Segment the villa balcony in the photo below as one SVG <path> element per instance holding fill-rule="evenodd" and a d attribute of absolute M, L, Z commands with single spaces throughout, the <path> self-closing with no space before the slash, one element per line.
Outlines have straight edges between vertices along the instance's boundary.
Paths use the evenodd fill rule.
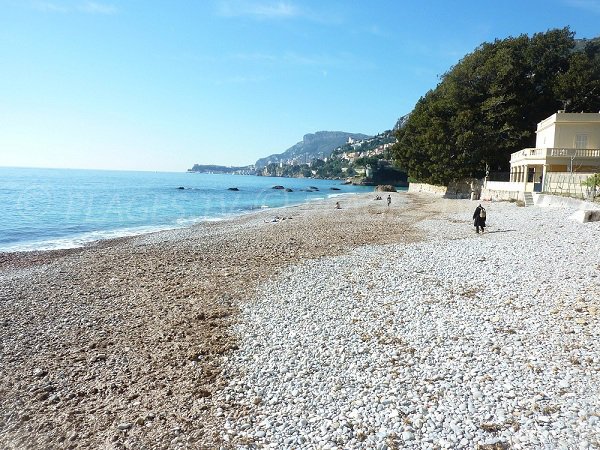
<path fill-rule="evenodd" d="M 511 154 L 511 164 L 519 162 L 527 162 L 531 164 L 544 164 L 550 158 L 571 158 L 597 160 L 600 160 L 600 149 L 585 149 L 563 148 L 527 148 Z"/>

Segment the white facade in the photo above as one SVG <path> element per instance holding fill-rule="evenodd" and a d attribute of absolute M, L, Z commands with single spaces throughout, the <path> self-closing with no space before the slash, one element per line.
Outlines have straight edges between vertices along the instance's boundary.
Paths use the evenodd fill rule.
<path fill-rule="evenodd" d="M 588 174 L 600 172 L 600 113 L 565 113 L 560 111 L 537 124 L 536 135 L 536 148 L 528 148 L 511 154 L 511 164 L 510 181 L 521 185 L 521 192 L 542 191 L 544 182 L 549 172 L 562 172 Z"/>
<path fill-rule="evenodd" d="M 600 149 L 600 113 L 570 113 L 558 112 L 538 124 L 536 132 L 536 148 L 564 148 L 587 149 Z"/>

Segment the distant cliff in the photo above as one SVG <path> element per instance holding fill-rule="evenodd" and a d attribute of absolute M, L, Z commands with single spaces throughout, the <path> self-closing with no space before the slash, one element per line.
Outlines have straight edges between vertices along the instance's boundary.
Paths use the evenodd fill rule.
<path fill-rule="evenodd" d="M 404 127 L 408 121 L 409 117 L 410 117 L 410 113 L 400 117 L 397 121 L 392 131 L 394 131 L 394 132 Z"/>
<path fill-rule="evenodd" d="M 313 134 L 306 134 L 301 141 L 279 154 L 274 154 L 256 161 L 255 165 L 257 169 L 263 168 L 271 163 L 298 164 L 305 164 L 315 159 L 321 159 L 329 157 L 333 150 L 348 142 L 349 138 L 356 140 L 363 140 L 371 137 L 363 134 L 334 131 L 320 131 Z"/>

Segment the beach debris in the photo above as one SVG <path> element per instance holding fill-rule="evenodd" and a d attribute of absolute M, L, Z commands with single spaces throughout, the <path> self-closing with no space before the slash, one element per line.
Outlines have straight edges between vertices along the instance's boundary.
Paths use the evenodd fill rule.
<path fill-rule="evenodd" d="M 48 371 L 44 369 L 40 368 L 36 368 L 33 372 L 34 377 L 41 378 L 47 375 L 48 373 Z"/>
<path fill-rule="evenodd" d="M 269 222 L 274 223 L 281 222 L 279 221 L 289 220 L 293 218 L 291 217 L 283 217 L 277 216 L 275 217 L 269 221 L 265 220 L 265 223 Z"/>
<path fill-rule="evenodd" d="M 476 448 L 476 450 L 508 450 L 510 447 L 508 443 L 504 442 L 498 440 L 492 443 L 488 443 L 478 444 Z"/>

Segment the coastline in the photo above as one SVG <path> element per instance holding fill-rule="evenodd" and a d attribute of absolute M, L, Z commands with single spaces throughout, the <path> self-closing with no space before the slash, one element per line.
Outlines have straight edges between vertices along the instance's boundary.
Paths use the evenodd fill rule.
<path fill-rule="evenodd" d="M 72 442 L 85 449 L 127 441 L 150 447 L 173 440 L 172 429 L 186 429 L 186 439 L 209 447 L 219 439 L 212 394 L 219 386 L 220 359 L 237 345 L 228 328 L 236 321 L 239 305 L 252 297 L 257 286 L 290 265 L 303 260 L 338 254 L 358 245 L 375 242 L 390 242 L 404 234 L 389 227 L 397 219 L 381 202 L 373 202 L 371 192 L 342 201 L 342 210 L 334 210 L 335 198 L 292 207 L 262 211 L 222 221 L 205 223 L 181 229 L 100 242 L 93 246 L 66 251 L 7 254 L 0 267 L 0 300 L 2 307 L 3 362 L 0 383 L 3 387 L 0 403 L 1 416 L 5 417 L 0 427 L 0 443 L 21 448 L 40 448 Z M 403 194 L 396 194 L 399 203 L 392 209 L 398 213 Z M 197 428 L 198 420 L 207 425 Z"/>
<path fill-rule="evenodd" d="M 340 322 L 355 318 L 367 340 L 361 345 L 370 352 L 324 361 L 304 374 L 303 362 L 288 354 L 280 362 L 297 361 L 299 366 L 285 369 L 299 379 L 333 365 L 345 370 L 353 363 L 370 377 L 369 367 L 380 367 L 365 356 L 394 348 L 398 325 L 405 327 L 395 359 L 407 368 L 401 349 L 419 336 L 433 317 L 451 317 L 455 309 L 466 317 L 488 307 L 490 317 L 477 319 L 486 331 L 512 328 L 517 331 L 500 339 L 535 337 L 523 322 L 531 305 L 526 282 L 511 291 L 514 308 L 520 307 L 519 329 L 499 307 L 505 299 L 496 299 L 492 288 L 510 274 L 511 267 L 501 272 L 495 246 L 505 253 L 508 238 L 526 233 L 527 240 L 546 249 L 534 232 L 547 231 L 575 264 L 579 253 L 567 245 L 581 234 L 580 245 L 599 224 L 570 224 L 562 212 L 495 203 L 488 208 L 490 233 L 475 236 L 470 218 L 475 203 L 465 200 L 447 200 L 419 194 L 393 193 L 390 209 L 370 193 L 263 211 L 186 228 L 108 241 L 72 251 L 24 254 L 0 265 L 2 360 L 0 371 L 0 445 L 9 448 L 132 448 L 213 448 L 221 445 L 302 446 L 300 439 L 325 447 L 331 443 L 326 431 L 323 443 L 315 437 L 323 424 L 332 424 L 336 418 L 313 415 L 305 434 L 286 434 L 264 424 L 283 421 L 268 404 L 256 403 L 254 387 L 266 382 L 274 397 L 287 398 L 287 376 L 261 358 L 278 353 L 277 346 L 290 340 L 290 325 L 302 317 L 294 308 L 310 304 L 310 323 L 319 330 L 336 329 Z M 549 292 L 563 301 L 555 316 L 561 320 L 579 299 L 575 292 L 579 282 L 593 298 L 598 278 L 562 281 Z M 377 442 L 379 431 L 354 424 L 374 446 L 395 434 L 407 446 L 425 443 L 420 430 L 392 429 Z M 320 360 L 308 328 L 294 327 L 296 350 Z M 443 380 L 435 370 L 422 374 L 418 369 L 421 359 L 410 362 L 437 393 Z M 579 364 L 594 388 L 599 372 L 592 371 L 600 362 L 596 349 L 590 363 Z M 446 373 L 459 363 L 442 355 L 430 342 L 427 347 Z M 461 352 L 451 344 L 458 328 L 433 337 L 439 347 Z M 584 329 L 571 337 L 586 342 L 599 318 L 588 313 L 588 327 L 569 322 Z M 419 400 L 398 394 L 397 413 L 418 422 L 405 403 Z M 410 282 L 422 287 L 408 296 L 386 297 L 390 293 L 409 289 Z M 268 367 L 270 376 L 250 385 L 247 378 Z M 317 404 L 323 390 L 333 389 L 322 379 L 313 387 Z M 368 394 L 386 394 L 363 385 L 365 401 L 380 402 Z M 357 383 L 345 372 L 336 377 L 349 387 Z M 357 289 L 358 304 L 349 302 L 344 291 Z M 454 261 L 454 255 L 464 251 L 474 260 Z M 535 362 L 537 368 L 551 367 L 541 354 Z M 457 386 L 450 387 L 468 403 L 469 396 Z M 411 372 L 406 372 L 400 385 L 410 385 Z M 348 437 L 345 447 L 364 445 Z M 471 311 L 469 300 L 485 302 Z M 404 325 L 385 322 L 410 317 Z M 552 341 L 557 338 L 550 329 L 543 338 Z M 345 330 L 334 337 L 344 345 Z M 502 340 L 499 352 L 512 345 Z M 298 404 L 292 395 L 283 404 Z M 442 289 L 446 284 L 463 296 Z M 592 418 L 593 400 L 586 399 L 590 412 Z M 423 349 L 412 342 L 417 356 Z M 335 202 L 340 201 L 343 209 L 335 210 Z M 474 290 L 470 280 L 483 286 Z M 487 298 L 476 295 L 483 288 Z M 594 265 L 585 268 L 595 274 Z"/>
<path fill-rule="evenodd" d="M 290 208 L 306 204 L 311 204 L 315 202 L 321 202 L 334 197 L 343 197 L 364 194 L 360 192 L 350 192 L 330 193 L 323 190 L 323 197 L 308 198 L 303 200 L 292 201 L 287 204 L 279 206 L 263 206 L 227 212 L 212 216 L 202 216 L 175 220 L 177 221 L 171 224 L 153 225 L 152 224 L 114 229 L 102 229 L 75 234 L 59 238 L 29 241 L 25 241 L 0 247 L 0 259 L 6 254 L 36 253 L 45 252 L 73 250 L 100 245 L 127 238 L 162 232 L 189 228 L 202 223 L 234 219 L 249 214 L 255 214 L 261 211 L 274 211 L 284 208 Z"/>

